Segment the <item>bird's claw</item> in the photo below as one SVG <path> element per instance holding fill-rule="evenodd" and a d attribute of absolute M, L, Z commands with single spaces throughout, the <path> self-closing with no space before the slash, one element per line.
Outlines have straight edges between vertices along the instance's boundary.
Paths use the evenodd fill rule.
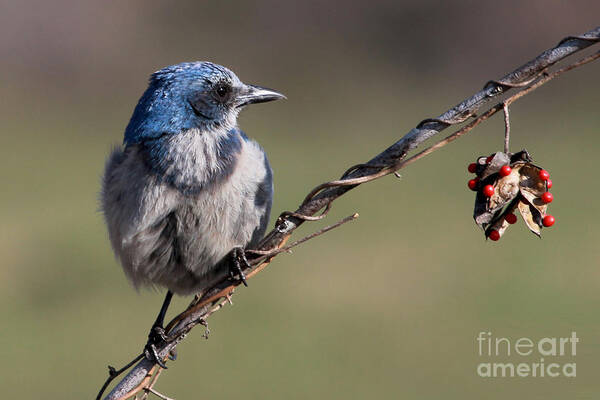
<path fill-rule="evenodd" d="M 166 365 L 158 353 L 157 346 L 168 341 L 168 337 L 165 332 L 164 328 L 160 326 L 153 326 L 150 331 L 148 337 L 148 341 L 144 348 L 144 354 L 146 359 L 159 365 L 162 369 L 167 369 Z"/>
<path fill-rule="evenodd" d="M 144 354 L 146 358 L 147 359 L 152 362 L 158 364 L 161 368 L 165 369 L 169 369 L 168 368 L 164 362 L 160 357 L 156 348 L 155 344 L 151 343 L 147 344 L 144 350 Z"/>
<path fill-rule="evenodd" d="M 166 342 L 170 339 L 169 338 L 166 334 L 165 329 L 161 326 L 153 326 L 150 332 L 148 337 L 150 342 L 156 343 L 162 341 Z"/>
<path fill-rule="evenodd" d="M 243 284 L 247 287 L 246 277 L 243 271 L 242 266 L 246 268 L 250 268 L 250 265 L 246 257 L 244 249 L 241 247 L 235 247 L 232 252 L 232 262 L 228 265 L 230 265 L 229 274 L 231 279 L 235 280 L 236 276 L 240 279 Z"/>

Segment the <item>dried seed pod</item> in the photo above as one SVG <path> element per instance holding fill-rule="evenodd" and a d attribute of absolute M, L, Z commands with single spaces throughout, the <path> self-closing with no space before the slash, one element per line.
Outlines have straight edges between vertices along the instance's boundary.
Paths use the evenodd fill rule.
<path fill-rule="evenodd" d="M 476 196 L 474 210 L 474 218 L 477 225 L 484 229 L 486 238 L 490 238 L 490 232 L 495 231 L 494 236 L 500 238 L 511 223 L 509 221 L 517 222 L 515 218 L 504 218 L 508 215 L 512 214 L 518 209 L 525 223 L 534 234 L 541 236 L 541 227 L 550 225 L 543 223 L 546 214 L 548 205 L 552 200 L 552 195 L 548 192 L 548 188 L 553 183 L 548 184 L 549 174 L 541 168 L 533 164 L 530 156 L 526 149 L 514 154 L 498 152 L 491 155 L 478 157 L 475 168 L 480 188 L 493 188 L 493 192 L 489 190 L 478 190 Z M 549 217 L 545 221 L 549 223 Z"/>

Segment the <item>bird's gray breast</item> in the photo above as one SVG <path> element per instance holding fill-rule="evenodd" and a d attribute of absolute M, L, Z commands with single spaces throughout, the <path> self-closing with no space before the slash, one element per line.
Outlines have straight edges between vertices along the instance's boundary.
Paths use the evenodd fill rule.
<path fill-rule="evenodd" d="M 239 139 L 239 145 L 225 150 L 218 140 L 211 141 L 197 132 L 192 131 L 178 136 L 177 141 L 167 152 L 171 160 L 166 170 L 158 171 L 149 164 L 147 150 L 138 145 L 115 151 L 108 160 L 103 184 L 102 203 L 112 245 L 126 273 L 135 285 L 159 285 L 181 294 L 199 292 L 210 283 L 211 278 L 223 257 L 235 246 L 245 246 L 256 243 L 264 234 L 268 222 L 273 194 L 272 173 L 266 156 L 258 144 L 237 131 L 233 132 Z M 218 156 L 220 151 L 230 151 L 227 164 Z"/>

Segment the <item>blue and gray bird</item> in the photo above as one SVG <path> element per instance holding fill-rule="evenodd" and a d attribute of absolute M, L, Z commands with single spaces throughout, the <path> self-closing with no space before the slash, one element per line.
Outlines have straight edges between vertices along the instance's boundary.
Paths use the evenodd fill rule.
<path fill-rule="evenodd" d="M 245 84 L 231 71 L 224 67 L 208 62 L 193 62 L 179 64 L 162 69 L 151 75 L 148 87 L 136 106 L 125 132 L 123 146 L 114 150 L 107 160 L 101 194 L 101 204 L 113 249 L 127 276 L 135 287 L 155 286 L 168 288 L 167 296 L 150 336 L 156 341 L 154 331 L 160 331 L 172 294 L 200 294 L 214 282 L 222 270 L 232 263 L 225 257 L 233 250 L 256 244 L 264 235 L 269 218 L 273 193 L 272 172 L 264 150 L 237 127 L 237 115 L 245 105 L 285 98 L 282 94 L 267 88 Z M 238 264 L 239 278 L 245 281 Z"/>

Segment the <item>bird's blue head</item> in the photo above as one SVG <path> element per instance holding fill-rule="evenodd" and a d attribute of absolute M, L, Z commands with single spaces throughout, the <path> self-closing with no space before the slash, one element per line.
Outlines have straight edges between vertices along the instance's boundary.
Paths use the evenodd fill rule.
<path fill-rule="evenodd" d="M 203 132 L 218 129 L 228 130 L 235 127 L 238 113 L 246 104 L 263 102 L 285 98 L 282 94 L 266 88 L 242 83 L 236 75 L 225 67 L 208 62 L 191 62 L 174 65 L 160 70 L 151 75 L 148 88 L 139 100 L 125 132 L 124 144 L 137 144 L 163 136 L 177 134 L 192 129 L 197 129 Z"/>

